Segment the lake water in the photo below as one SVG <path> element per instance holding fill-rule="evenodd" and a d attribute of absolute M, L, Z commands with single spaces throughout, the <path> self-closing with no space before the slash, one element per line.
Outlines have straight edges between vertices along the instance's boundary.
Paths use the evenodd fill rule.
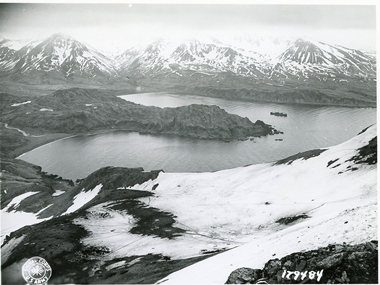
<path fill-rule="evenodd" d="M 61 140 L 48 144 L 24 154 L 20 158 L 24 160 L 42 166 L 43 170 L 73 180 L 85 177 L 92 172 L 102 167 L 107 166 L 142 167 L 147 170 L 163 169 L 167 172 L 196 172 L 213 171 L 266 162 L 271 162 L 307 150 L 331 146 L 345 141 L 353 137 L 363 129 L 376 122 L 376 109 L 364 108 L 325 107 L 299 105 L 287 105 L 268 103 L 257 103 L 228 100 L 190 95 L 178 95 L 162 93 L 146 93 L 120 96 L 126 100 L 145 105 L 150 105 L 162 107 L 174 107 L 192 104 L 212 104 L 217 105 L 229 112 L 248 118 L 252 121 L 261 120 L 284 132 L 283 134 L 254 139 L 254 141 L 239 141 L 227 143 L 217 141 L 181 138 L 170 136 L 143 135 L 133 132 L 115 131 L 94 135 L 83 135 Z M 288 117 L 277 117 L 269 114 L 276 111 L 286 113 Z"/>

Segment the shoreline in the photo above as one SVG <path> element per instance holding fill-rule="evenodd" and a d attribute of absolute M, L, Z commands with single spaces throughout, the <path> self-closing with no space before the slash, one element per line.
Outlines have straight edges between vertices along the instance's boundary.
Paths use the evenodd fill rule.
<path fill-rule="evenodd" d="M 62 133 L 47 133 L 42 136 L 38 137 L 27 136 L 28 141 L 29 142 L 24 145 L 16 148 L 8 153 L 9 157 L 17 159 L 24 154 L 30 151 L 40 147 L 47 144 L 63 139 L 69 138 L 69 137 L 73 136 L 72 134 Z"/>
<path fill-rule="evenodd" d="M 374 103 L 359 105 L 346 104 L 328 103 L 304 102 L 281 102 L 273 100 L 260 100 L 248 98 L 229 98 L 217 96 L 207 95 L 203 93 L 202 94 L 198 93 L 189 93 L 185 91 L 166 91 L 162 92 L 148 92 L 132 94 L 124 94 L 127 95 L 134 95 L 150 93 L 165 93 L 175 95 L 185 95 L 205 97 L 221 99 L 230 100 L 234 100 L 243 102 L 258 103 L 269 103 L 283 105 L 297 106 L 302 105 L 300 106 L 319 107 L 339 107 L 346 108 L 373 109 L 377 109 L 377 105 L 378 104 Z"/>
<path fill-rule="evenodd" d="M 26 153 L 44 146 L 48 144 L 75 137 L 80 136 L 87 136 L 96 135 L 109 132 L 116 131 L 129 131 L 124 129 L 117 129 L 111 128 L 113 129 L 102 129 L 89 132 L 85 132 L 73 134 L 69 133 L 47 133 L 42 135 L 38 137 L 28 136 L 27 137 L 29 141 L 26 145 L 18 147 L 14 150 L 9 152 L 9 156 L 16 159 L 20 159 Z"/>
<path fill-rule="evenodd" d="M 113 128 L 109 129 L 103 129 L 95 130 L 87 132 L 83 132 L 74 134 L 66 133 L 49 133 L 43 134 L 39 136 L 26 136 L 30 142 L 22 146 L 18 147 L 14 150 L 9 152 L 9 157 L 17 159 L 21 159 L 22 156 L 26 153 L 44 146 L 48 144 L 71 138 L 79 136 L 89 136 L 107 133 L 110 132 L 118 131 L 133 132 L 138 133 L 142 135 L 156 135 L 173 136 L 181 138 L 185 138 L 184 137 L 172 134 L 156 134 L 147 132 L 131 130 L 126 129 L 122 128 Z M 254 137 L 248 137 L 243 140 L 236 139 L 236 141 L 242 141 L 249 140 Z M 203 138 L 189 137 L 194 139 L 209 140 Z M 232 141 L 216 140 L 219 141 L 228 143 Z M 276 135 L 275 133 L 271 135 Z"/>

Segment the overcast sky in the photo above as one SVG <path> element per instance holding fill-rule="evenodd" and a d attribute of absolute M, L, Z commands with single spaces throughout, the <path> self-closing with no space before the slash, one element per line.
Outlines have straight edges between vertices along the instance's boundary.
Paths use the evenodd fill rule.
<path fill-rule="evenodd" d="M 225 35 L 256 34 L 296 36 L 307 36 L 314 39 L 333 44 L 338 44 L 348 47 L 369 50 L 375 50 L 376 42 L 376 10 L 374 5 L 264 5 L 226 5 L 199 4 L 195 5 L 185 4 L 52 4 L 0 4 L 0 35 L 6 38 L 15 39 L 42 39 L 58 32 L 65 33 L 92 46 L 103 50 L 112 49 L 118 49 L 132 45 L 137 40 L 143 40 L 155 36 L 169 36 L 187 35 L 194 33 L 201 33 L 215 35 L 221 34 Z"/>

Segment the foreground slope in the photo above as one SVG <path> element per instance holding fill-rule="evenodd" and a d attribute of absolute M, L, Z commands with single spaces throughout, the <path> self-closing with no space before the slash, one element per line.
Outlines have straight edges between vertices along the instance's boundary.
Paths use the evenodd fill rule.
<path fill-rule="evenodd" d="M 2 206 L 2 213 L 10 219 L 21 213 L 34 214 L 39 223 L 7 232 L 2 247 L 2 282 L 11 283 L 20 280 L 21 265 L 27 258 L 37 255 L 45 258 L 53 268 L 51 283 L 152 283 L 160 280 L 166 283 L 225 283 L 231 271 L 239 267 L 262 268 L 265 263 L 274 256 L 280 258 L 293 252 L 316 249 L 335 243 L 357 244 L 377 239 L 377 199 L 376 195 L 377 151 L 376 126 L 371 126 L 353 139 L 339 145 L 325 149 L 306 152 L 274 163 L 255 165 L 210 173 L 184 173 L 145 172 L 141 169 L 132 169 L 109 167 L 98 170 L 69 189 L 60 189 L 55 184 L 43 194 L 35 190 L 16 195 Z M 38 194 L 41 201 L 49 201 L 49 207 L 42 203 L 32 209 L 28 206 L 36 200 Z M 194 265 L 166 276 L 190 264 Z M 216 255 L 201 262 L 197 262 L 212 255 Z M 13 190 L 9 184 L 8 193 Z"/>
<path fill-rule="evenodd" d="M 175 273 L 162 280 L 163 284 L 202 283 L 225 283 L 231 271 L 241 267 L 262 268 L 267 260 L 275 257 L 280 258 L 293 252 L 310 250 L 336 243 L 356 244 L 377 239 L 376 156 L 376 128 L 372 127 L 363 134 L 347 142 L 322 152 L 309 152 L 305 157 L 299 156 L 278 162 L 275 167 L 253 166 L 240 171 L 240 180 L 245 184 L 236 183 L 235 191 L 223 190 L 223 185 L 214 185 L 213 198 L 216 205 L 221 205 L 214 200 L 220 198 L 220 191 L 225 192 L 231 198 L 222 207 L 227 216 L 215 215 L 216 206 L 201 207 L 206 204 L 192 205 L 192 213 L 203 211 L 202 220 L 216 216 L 221 218 L 221 226 L 227 231 L 235 227 L 228 219 L 232 216 L 239 221 L 242 237 L 244 229 L 252 234 L 247 238 L 250 242 L 240 247 L 220 254 Z M 247 192 L 243 199 L 235 194 L 236 188 Z M 185 215 L 182 210 L 178 209 L 179 214 Z M 171 195 L 169 192 L 162 195 Z M 173 203 L 178 205 L 178 200 Z"/>

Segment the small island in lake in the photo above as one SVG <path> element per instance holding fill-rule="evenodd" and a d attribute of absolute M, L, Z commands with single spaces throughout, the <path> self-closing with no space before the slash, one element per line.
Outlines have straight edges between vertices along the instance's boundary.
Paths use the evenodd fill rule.
<path fill-rule="evenodd" d="M 270 112 L 270 115 L 279 116 L 283 117 L 287 117 L 287 114 L 286 113 L 276 112 Z"/>

